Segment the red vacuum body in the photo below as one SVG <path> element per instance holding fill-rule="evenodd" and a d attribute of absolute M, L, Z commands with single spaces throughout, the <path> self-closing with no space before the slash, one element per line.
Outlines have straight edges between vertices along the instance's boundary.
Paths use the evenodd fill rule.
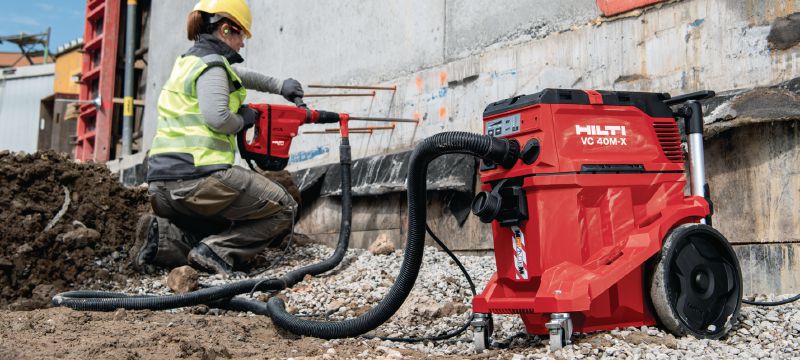
<path fill-rule="evenodd" d="M 292 140 L 298 134 L 298 130 L 301 125 L 309 123 L 340 123 L 342 128 L 346 133 L 348 115 L 324 111 L 308 109 L 301 101 L 302 106 L 267 104 L 248 104 L 247 106 L 260 112 L 260 117 L 253 127 L 253 135 L 249 140 L 247 135 L 248 129 L 243 129 L 237 136 L 240 154 L 248 163 L 253 162 L 263 170 L 275 171 L 284 169 L 289 162 L 289 152 Z"/>
<path fill-rule="evenodd" d="M 631 326 L 654 325 L 656 321 L 647 292 L 647 262 L 661 250 L 663 240 L 670 230 L 683 223 L 701 223 L 710 213 L 709 204 L 703 196 L 688 196 L 683 193 L 687 183 L 680 133 L 673 112 L 664 102 L 668 94 L 579 90 L 548 89 L 539 93 L 515 97 L 490 104 L 484 112 L 485 135 L 518 140 L 522 150 L 517 164 L 509 170 L 486 162 L 481 165 L 482 191 L 473 203 L 473 211 L 492 226 L 497 271 L 481 293 L 473 299 L 473 312 L 488 314 L 519 314 L 530 334 L 548 335 L 548 322 L 555 321 L 553 314 L 569 314 L 574 331 L 585 332 Z"/>

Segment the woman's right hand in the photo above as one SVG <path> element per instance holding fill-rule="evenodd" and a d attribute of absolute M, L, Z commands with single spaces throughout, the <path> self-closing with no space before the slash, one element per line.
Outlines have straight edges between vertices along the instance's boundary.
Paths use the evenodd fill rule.
<path fill-rule="evenodd" d="M 238 110 L 238 114 L 242 117 L 243 121 L 243 125 L 242 130 L 245 130 L 253 126 L 260 116 L 260 112 L 258 110 L 251 108 L 246 105 L 242 105 Z"/>

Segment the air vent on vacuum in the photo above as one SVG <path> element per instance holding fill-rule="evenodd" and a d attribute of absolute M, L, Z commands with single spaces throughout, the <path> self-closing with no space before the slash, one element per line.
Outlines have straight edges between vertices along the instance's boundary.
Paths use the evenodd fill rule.
<path fill-rule="evenodd" d="M 672 121 L 655 121 L 653 125 L 661 146 L 663 152 L 668 159 L 673 162 L 680 163 L 684 162 L 683 152 L 681 148 L 681 142 L 679 130 L 676 122 Z"/>

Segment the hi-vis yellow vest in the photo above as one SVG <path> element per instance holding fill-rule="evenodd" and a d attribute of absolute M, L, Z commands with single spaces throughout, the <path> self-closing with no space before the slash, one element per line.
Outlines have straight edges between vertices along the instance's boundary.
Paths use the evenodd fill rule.
<path fill-rule="evenodd" d="M 235 159 L 236 143 L 235 136 L 217 132 L 207 126 L 199 108 L 196 85 L 197 78 L 210 66 L 223 66 L 237 88 L 229 97 L 229 109 L 236 113 L 246 97 L 246 90 L 241 85 L 241 80 L 224 57 L 216 54 L 201 57 L 187 55 L 177 58 L 169 79 L 162 89 L 158 103 L 158 121 L 156 133 L 150 151 L 150 155 L 169 153 L 183 153 L 193 156 L 195 167 L 211 165 L 232 165 Z"/>

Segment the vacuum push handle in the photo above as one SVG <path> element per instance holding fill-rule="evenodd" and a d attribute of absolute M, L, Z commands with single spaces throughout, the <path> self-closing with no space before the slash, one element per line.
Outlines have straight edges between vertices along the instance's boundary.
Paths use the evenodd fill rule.
<path fill-rule="evenodd" d="M 690 100 L 695 100 L 697 101 L 710 98 L 715 96 L 715 92 L 708 90 L 705 90 L 696 92 L 682 95 L 663 100 L 664 104 L 670 106 L 678 104 L 683 103 Z"/>

